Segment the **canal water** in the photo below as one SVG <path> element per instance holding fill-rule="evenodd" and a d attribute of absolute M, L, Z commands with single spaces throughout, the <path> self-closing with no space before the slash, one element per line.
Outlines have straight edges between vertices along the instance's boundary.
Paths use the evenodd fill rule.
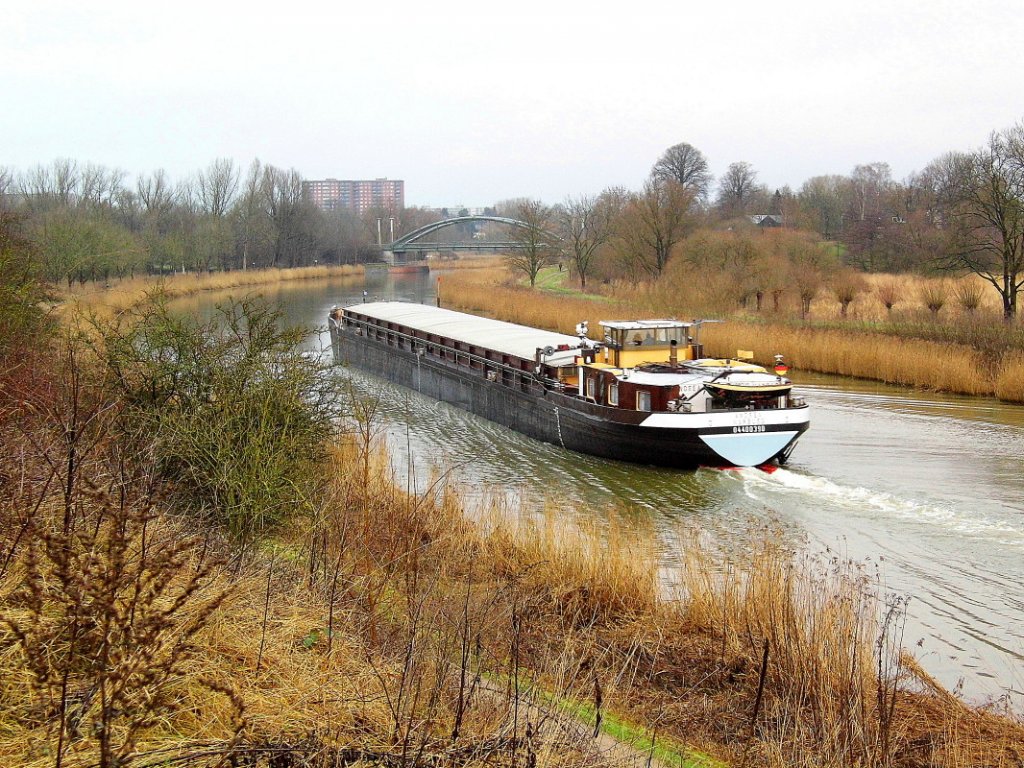
<path fill-rule="evenodd" d="M 682 523 L 695 523 L 727 540 L 757 525 L 769 525 L 816 551 L 860 562 L 888 595 L 909 598 L 903 641 L 928 671 L 948 687 L 959 687 L 972 702 L 1006 698 L 1014 709 L 1024 712 L 1024 408 L 988 399 L 937 395 L 858 380 L 791 372 L 813 409 L 811 426 L 786 466 L 770 474 L 755 469 L 683 471 L 630 465 L 578 454 L 532 440 L 457 409 L 355 371 L 339 371 L 358 388 L 384 397 L 387 439 L 400 476 L 421 492 L 441 472 L 473 498 L 537 507 L 549 499 L 568 500 L 578 515 L 614 507 L 648 518 L 663 536 L 663 554 L 667 567 L 675 560 L 671 534 Z M 390 275 L 383 273 L 356 280 L 285 284 L 262 290 L 265 298 L 278 304 L 289 321 L 319 329 L 309 338 L 312 349 L 329 351 L 324 322 L 330 307 L 363 300 L 394 299 L 434 303 L 436 275 Z M 212 311 L 215 297 L 183 299 L 182 308 L 205 316 Z"/>

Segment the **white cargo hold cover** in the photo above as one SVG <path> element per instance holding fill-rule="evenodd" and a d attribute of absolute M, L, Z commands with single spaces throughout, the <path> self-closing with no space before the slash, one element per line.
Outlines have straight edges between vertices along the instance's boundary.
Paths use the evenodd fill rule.
<path fill-rule="evenodd" d="M 529 360 L 534 360 L 537 348 L 551 347 L 557 349 L 560 344 L 574 348 L 579 347 L 581 340 L 577 337 L 533 328 L 426 305 L 403 302 L 372 302 L 351 305 L 343 308 L 346 314 L 357 313 L 383 321 L 394 323 L 426 333 L 437 335 L 478 347 Z"/>

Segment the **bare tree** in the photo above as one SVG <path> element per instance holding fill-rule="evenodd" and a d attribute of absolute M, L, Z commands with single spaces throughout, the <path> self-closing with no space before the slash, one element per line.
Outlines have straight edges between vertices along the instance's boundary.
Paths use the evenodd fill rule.
<path fill-rule="evenodd" d="M 550 208 L 540 201 L 532 199 L 523 199 L 516 202 L 510 206 L 510 214 L 527 226 L 510 228 L 509 238 L 519 246 L 506 257 L 506 262 L 512 271 L 522 273 L 529 279 L 531 287 L 535 286 L 537 276 L 542 268 L 552 263 L 559 251 L 554 236 L 549 232 L 552 222 L 552 213 Z"/>
<path fill-rule="evenodd" d="M 79 174 L 77 162 L 66 158 L 62 158 L 53 162 L 51 166 L 38 165 L 23 175 L 19 182 L 19 191 L 29 209 L 35 212 L 45 211 L 53 207 L 71 207 L 76 201 L 79 182 Z"/>
<path fill-rule="evenodd" d="M 199 171 L 197 185 L 197 192 L 203 211 L 208 214 L 219 218 L 224 216 L 231 207 L 238 189 L 240 175 L 232 160 L 225 158 L 221 158 L 212 162 L 205 171 Z"/>
<path fill-rule="evenodd" d="M 695 200 L 703 202 L 707 198 L 713 178 L 705 155 L 699 150 L 688 143 L 683 142 L 668 148 L 653 166 L 650 174 L 651 178 L 657 181 L 673 180 L 693 194 Z"/>
<path fill-rule="evenodd" d="M 174 203 L 174 192 L 169 178 L 163 169 L 158 169 L 148 176 L 141 176 L 137 179 L 136 190 L 139 198 L 146 213 L 152 216 L 160 217 L 169 213 Z"/>
<path fill-rule="evenodd" d="M 856 165 L 850 177 L 850 187 L 851 191 L 850 206 L 852 218 L 862 221 L 879 214 L 884 205 L 887 192 L 892 188 L 891 170 L 888 164 L 883 162 Z"/>
<path fill-rule="evenodd" d="M 753 167 L 750 163 L 741 161 L 730 164 L 726 172 L 720 180 L 717 203 L 724 213 L 728 216 L 736 216 L 744 214 L 747 205 L 759 189 L 757 182 L 757 174 Z"/>
<path fill-rule="evenodd" d="M 103 207 L 109 208 L 114 206 L 123 188 L 126 172 L 120 169 L 109 169 L 104 166 L 88 163 L 80 170 L 77 197 L 80 204 L 98 208 Z"/>
<path fill-rule="evenodd" d="M 673 248 L 692 228 L 694 221 L 691 211 L 693 200 L 693 192 L 684 188 L 673 180 L 661 182 L 648 180 L 640 193 L 633 195 L 619 219 L 617 230 L 622 246 L 620 257 L 634 281 L 643 275 L 655 277 L 660 275 L 671 257 Z"/>
<path fill-rule="evenodd" d="M 612 233 L 612 220 L 613 208 L 609 200 L 604 197 L 583 195 L 577 198 L 569 198 L 557 211 L 560 229 L 571 251 L 574 268 L 580 280 L 581 288 L 585 289 L 587 277 L 596 252 L 603 245 L 609 241 Z"/>
<path fill-rule="evenodd" d="M 287 171 L 266 165 L 261 180 L 261 193 L 265 213 L 269 218 L 273 233 L 274 249 L 271 266 L 278 267 L 297 267 L 304 255 L 308 256 L 316 247 L 316 237 L 311 219 L 316 218 L 318 213 L 313 205 L 302 198 L 302 176 L 294 168 Z"/>
<path fill-rule="evenodd" d="M 986 145 L 973 152 L 948 155 L 933 164 L 932 169 L 940 175 L 949 221 L 953 229 L 952 246 L 946 260 L 949 267 L 968 269 L 995 287 L 1002 301 L 1004 319 L 1009 322 L 1016 317 L 1019 291 L 1024 287 L 1024 123 L 991 135 Z"/>
<path fill-rule="evenodd" d="M 0 166 L 0 211 L 4 210 L 10 206 L 8 198 L 14 188 L 15 173 L 12 168 L 5 166 Z"/>
<path fill-rule="evenodd" d="M 261 230 L 261 184 L 263 173 L 262 165 L 258 159 L 254 159 L 249 168 L 243 187 L 242 194 L 235 208 L 236 225 L 239 233 L 238 237 L 241 253 L 241 265 L 243 270 L 247 269 Z"/>

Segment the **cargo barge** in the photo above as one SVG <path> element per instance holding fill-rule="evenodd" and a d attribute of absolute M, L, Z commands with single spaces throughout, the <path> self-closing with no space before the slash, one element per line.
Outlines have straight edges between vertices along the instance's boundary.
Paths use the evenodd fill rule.
<path fill-rule="evenodd" d="M 700 323 L 674 320 L 602 321 L 603 338 L 590 340 L 586 323 L 579 324 L 576 337 L 423 305 L 400 302 L 373 302 L 332 309 L 328 322 L 335 363 L 358 367 L 529 436 L 571 450 L 634 463 L 689 468 L 700 466 L 756 466 L 787 459 L 809 423 L 809 410 L 803 399 L 794 394 L 780 357 L 775 372 L 739 359 L 704 359 L 699 341 Z"/>

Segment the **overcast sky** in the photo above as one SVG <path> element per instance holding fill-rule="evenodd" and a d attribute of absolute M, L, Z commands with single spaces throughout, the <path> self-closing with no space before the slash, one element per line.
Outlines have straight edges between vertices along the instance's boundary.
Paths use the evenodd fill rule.
<path fill-rule="evenodd" d="M 848 172 L 858 163 L 887 161 L 898 180 L 947 150 L 975 148 L 990 132 L 1024 120 L 1024 20 L 1020 0 L 807 2 L 629 2 L 604 10 L 598 2 L 328 2 L 222 4 L 218 2 L 7 2 L 0 20 L 0 164 L 22 170 L 63 156 L 121 168 L 133 175 L 163 168 L 178 180 L 221 156 L 297 169 L 306 178 L 404 178 L 407 205 L 487 205 L 501 199 L 528 195 L 551 203 L 616 184 L 636 189 L 664 148 L 685 140 L 705 152 L 717 176 L 733 161 L 748 160 L 768 187 L 798 186 L 811 175 Z"/>

